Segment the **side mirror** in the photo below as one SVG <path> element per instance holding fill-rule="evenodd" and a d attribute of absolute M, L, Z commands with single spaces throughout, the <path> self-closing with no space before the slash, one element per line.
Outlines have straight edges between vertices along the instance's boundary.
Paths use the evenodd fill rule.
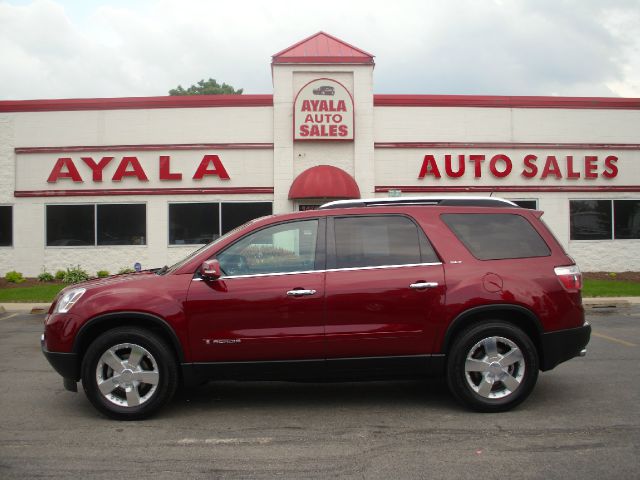
<path fill-rule="evenodd" d="M 202 263 L 201 268 L 201 273 L 202 277 L 208 280 L 216 280 L 222 276 L 222 272 L 219 261 L 216 259 L 210 259 L 212 260 L 207 260 Z"/>

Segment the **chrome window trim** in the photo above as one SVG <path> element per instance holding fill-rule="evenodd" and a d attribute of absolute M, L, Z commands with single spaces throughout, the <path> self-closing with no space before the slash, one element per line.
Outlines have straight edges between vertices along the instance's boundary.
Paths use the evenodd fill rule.
<path fill-rule="evenodd" d="M 223 276 L 219 279 L 257 278 L 262 277 L 280 276 L 300 274 L 337 272 L 348 271 L 368 270 L 412 267 L 425 266 L 433 266 L 442 265 L 442 262 L 433 262 L 431 263 L 421 263 L 407 264 L 387 265 L 343 268 L 325 269 L 287 272 L 280 272 L 256 274 Z"/>
<path fill-rule="evenodd" d="M 442 262 L 426 262 L 424 263 L 402 264 L 373 266 L 357 267 L 337 268 L 331 269 L 327 269 L 326 272 L 352 271 L 363 270 L 385 269 L 396 268 L 410 267 L 425 266 L 429 266 L 442 265 Z"/>

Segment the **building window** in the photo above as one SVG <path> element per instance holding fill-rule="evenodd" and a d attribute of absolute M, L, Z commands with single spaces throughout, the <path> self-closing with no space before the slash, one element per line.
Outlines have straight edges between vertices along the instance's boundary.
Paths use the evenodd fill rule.
<path fill-rule="evenodd" d="M 94 204 L 86 205 L 71 204 L 67 205 L 46 205 L 46 246 L 53 246 L 135 245 L 142 245 L 146 243 L 146 204 Z"/>
<path fill-rule="evenodd" d="M 12 206 L 0 206 L 0 246 L 12 246 Z"/>
<path fill-rule="evenodd" d="M 613 200 L 614 212 L 614 238 L 619 239 L 640 239 L 640 200 Z"/>
<path fill-rule="evenodd" d="M 536 199 L 531 199 L 511 200 L 510 198 L 510 201 L 523 208 L 537 210 L 538 206 L 538 200 Z"/>
<path fill-rule="evenodd" d="M 195 244 L 201 244 L 208 243 L 220 236 L 219 207 L 219 203 L 179 203 L 169 205 L 169 243 L 172 245 Z"/>
<path fill-rule="evenodd" d="M 169 205 L 169 245 L 201 244 L 209 242 L 250 220 L 272 214 L 272 202 L 228 202 L 219 203 L 175 203 Z"/>
<path fill-rule="evenodd" d="M 95 205 L 75 205 L 48 205 L 46 208 L 46 242 L 47 246 L 87 246 L 95 244 Z"/>
<path fill-rule="evenodd" d="M 622 239 L 640 239 L 640 200 L 570 200 L 570 240 L 599 240 Z"/>
<path fill-rule="evenodd" d="M 142 245 L 146 244 L 146 205 L 142 204 L 103 204 L 97 206 L 97 245 Z"/>
<path fill-rule="evenodd" d="M 235 228 L 253 219 L 272 214 L 272 202 L 256 202 L 250 203 L 244 202 L 242 203 L 221 203 L 221 216 L 222 234 L 225 234 Z"/>

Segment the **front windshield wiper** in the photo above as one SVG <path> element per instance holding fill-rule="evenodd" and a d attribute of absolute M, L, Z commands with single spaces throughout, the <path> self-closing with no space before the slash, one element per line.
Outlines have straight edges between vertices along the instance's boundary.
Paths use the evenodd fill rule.
<path fill-rule="evenodd" d="M 164 275 L 169 269 L 170 268 L 166 265 L 161 268 L 158 269 L 154 272 L 158 275 Z"/>

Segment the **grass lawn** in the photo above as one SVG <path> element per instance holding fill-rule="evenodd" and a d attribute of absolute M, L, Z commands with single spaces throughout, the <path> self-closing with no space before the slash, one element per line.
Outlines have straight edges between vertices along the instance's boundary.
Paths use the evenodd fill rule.
<path fill-rule="evenodd" d="M 615 297 L 636 296 L 640 296 L 640 282 L 612 280 L 584 279 L 583 297 Z"/>
<path fill-rule="evenodd" d="M 46 303 L 50 303 L 60 290 L 67 285 L 61 284 L 54 284 L 42 283 L 44 284 L 21 287 L 5 288 L 0 288 L 0 302 L 23 302 Z"/>

